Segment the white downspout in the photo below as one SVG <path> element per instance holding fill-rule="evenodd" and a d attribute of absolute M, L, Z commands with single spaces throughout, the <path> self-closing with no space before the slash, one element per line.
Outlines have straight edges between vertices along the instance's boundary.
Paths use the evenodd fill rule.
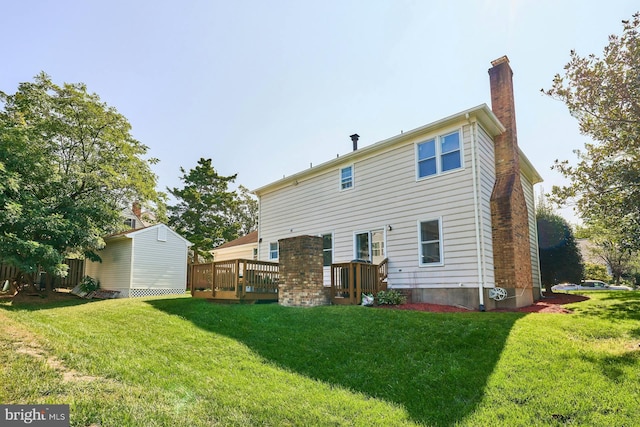
<path fill-rule="evenodd" d="M 258 200 L 258 236 L 257 255 L 257 259 L 261 261 L 262 261 L 261 254 L 261 240 L 262 242 L 261 235 L 261 227 L 262 221 L 260 220 L 261 206 L 261 197 L 257 194 Z"/>
<path fill-rule="evenodd" d="M 474 218 L 476 234 L 476 245 L 478 276 L 479 311 L 485 311 L 483 286 L 484 288 L 483 267 L 484 264 L 481 241 L 481 225 L 480 220 L 481 210 L 479 205 L 477 176 L 476 153 L 476 138 L 477 134 L 476 129 L 476 123 L 471 121 L 467 113 L 467 120 L 469 121 L 471 136 L 471 148 L 473 184 L 474 208 Z"/>

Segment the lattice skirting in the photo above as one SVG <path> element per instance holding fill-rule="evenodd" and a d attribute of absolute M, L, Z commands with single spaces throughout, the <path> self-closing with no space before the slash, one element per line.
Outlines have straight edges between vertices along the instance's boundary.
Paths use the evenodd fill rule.
<path fill-rule="evenodd" d="M 122 297 L 142 297 L 163 295 L 180 294 L 185 294 L 185 288 L 177 289 L 138 289 L 134 288 L 129 290 L 124 290 L 120 293 Z"/>

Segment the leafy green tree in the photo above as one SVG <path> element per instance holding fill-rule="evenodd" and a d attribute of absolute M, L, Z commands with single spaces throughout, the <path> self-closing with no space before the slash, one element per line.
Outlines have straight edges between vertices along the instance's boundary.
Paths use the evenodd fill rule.
<path fill-rule="evenodd" d="M 236 201 L 232 210 L 232 221 L 237 224 L 239 236 L 243 236 L 248 234 L 253 231 L 257 230 L 258 222 L 258 202 L 246 187 L 239 185 L 237 192 Z"/>
<path fill-rule="evenodd" d="M 55 275 L 64 275 L 67 269 L 62 260 L 73 253 L 99 259 L 95 252 L 105 244 L 101 236 L 118 230 L 122 222 L 119 214 L 121 209 L 128 200 L 159 201 L 159 194 L 155 191 L 156 177 L 149 167 L 156 159 L 142 160 L 148 148 L 132 137 L 128 121 L 113 108 L 100 101 L 98 95 L 88 93 L 85 84 L 66 84 L 59 86 L 53 83 L 48 75 L 41 73 L 31 82 L 21 83 L 15 94 L 0 93 L 0 159 L 1 167 L 0 204 L 0 260 L 16 266 L 26 273 L 34 273 L 40 268 Z"/>
<path fill-rule="evenodd" d="M 555 186 L 552 191 L 556 202 L 563 203 L 571 199 L 575 201 L 578 212 L 587 223 L 595 221 L 609 229 L 618 229 L 622 223 L 628 236 L 640 235 L 640 34 L 640 12 L 634 14 L 631 20 L 623 21 L 622 36 L 611 35 L 601 58 L 593 54 L 583 57 L 571 50 L 569 63 L 564 67 L 564 75 L 556 74 L 551 88 L 542 92 L 565 103 L 571 113 L 579 122 L 581 132 L 591 138 L 594 142 L 586 144 L 584 151 L 577 150 L 578 163 L 574 165 L 567 161 L 556 161 L 554 168 L 570 179 L 570 185 L 562 187 Z M 633 239 L 636 248 L 640 248 L 640 239 Z"/>
<path fill-rule="evenodd" d="M 582 280 L 584 268 L 580 252 L 577 243 L 570 226 L 560 215 L 539 208 L 536 214 L 538 233 L 538 238 L 541 278 L 542 283 L 547 292 L 552 292 L 551 287 L 556 284 L 565 282 L 578 283 Z"/>
<path fill-rule="evenodd" d="M 606 266 L 599 264 L 589 263 L 585 263 L 585 277 L 589 279 L 596 280 L 600 280 L 606 283 L 610 283 L 612 279 L 607 270 Z"/>
<path fill-rule="evenodd" d="M 194 256 L 192 261 L 197 263 L 198 257 L 210 258 L 212 249 L 225 242 L 237 238 L 240 226 L 233 220 L 232 212 L 236 209 L 236 193 L 228 189 L 230 183 L 235 181 L 237 174 L 226 176 L 219 175 L 212 165 L 212 160 L 200 158 L 196 167 L 187 172 L 181 167 L 183 188 L 166 189 L 176 199 L 177 204 L 168 206 L 169 224 L 193 244 L 192 249 Z"/>
<path fill-rule="evenodd" d="M 638 252 L 636 248 L 635 236 L 629 235 L 626 231 L 629 227 L 623 223 L 619 224 L 619 228 L 609 228 L 600 222 L 593 222 L 581 231 L 592 243 L 591 254 L 599 258 L 606 263 L 616 284 L 619 284 L 622 277 L 632 274 L 635 270 L 638 258 Z"/>

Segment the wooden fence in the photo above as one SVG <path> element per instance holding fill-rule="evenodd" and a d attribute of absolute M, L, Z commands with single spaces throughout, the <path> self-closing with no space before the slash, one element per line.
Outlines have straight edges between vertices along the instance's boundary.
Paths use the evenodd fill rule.
<path fill-rule="evenodd" d="M 360 304 L 362 293 L 372 294 L 376 295 L 379 291 L 387 289 L 386 281 L 388 269 L 388 260 L 385 259 L 378 265 L 360 262 L 349 262 L 332 264 L 331 269 L 331 300 L 333 304 Z"/>
<path fill-rule="evenodd" d="M 220 300 L 233 300 L 237 301 L 246 300 L 278 300 L 279 267 L 278 263 L 253 260 L 238 259 L 189 265 L 189 281 L 192 297 L 206 298 Z"/>
<path fill-rule="evenodd" d="M 33 281 L 42 288 L 48 283 L 52 283 L 53 287 L 63 287 L 72 288 L 81 282 L 84 275 L 84 260 L 78 259 L 67 259 L 63 262 L 69 266 L 67 276 L 63 278 L 53 276 L 43 271 L 39 271 L 33 275 Z M 5 280 L 23 282 L 26 275 L 14 266 L 0 263 L 0 282 L 4 282 Z"/>

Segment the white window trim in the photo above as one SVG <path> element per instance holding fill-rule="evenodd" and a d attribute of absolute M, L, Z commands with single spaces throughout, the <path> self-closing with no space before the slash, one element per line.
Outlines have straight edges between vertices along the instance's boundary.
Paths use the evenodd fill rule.
<path fill-rule="evenodd" d="M 370 257 L 369 261 L 372 262 L 373 256 L 373 251 L 372 244 L 371 233 L 375 231 L 383 231 L 384 258 L 388 258 L 387 247 L 387 229 L 384 225 L 379 227 L 374 227 L 369 229 L 357 230 L 353 232 L 352 241 L 352 253 L 353 259 L 357 259 L 358 257 L 356 246 L 357 242 L 356 236 L 359 234 L 369 233 L 368 245 L 369 257 Z"/>
<path fill-rule="evenodd" d="M 279 243 L 277 242 L 270 242 L 268 247 L 269 259 L 270 260 L 280 259 L 279 258 Z M 271 245 L 274 244 L 276 245 L 276 257 L 274 258 L 272 258 L 272 254 Z"/>
<path fill-rule="evenodd" d="M 355 186 L 355 168 L 354 164 L 349 164 L 351 165 L 346 165 L 339 168 L 339 178 L 338 187 L 340 191 L 347 191 L 352 190 Z M 351 168 L 351 186 L 346 188 L 342 188 L 342 171 L 347 168 Z"/>
<path fill-rule="evenodd" d="M 465 169 L 464 154 L 464 135 L 462 127 L 456 127 L 425 138 L 423 138 L 419 141 L 415 143 L 414 152 L 415 150 L 415 171 L 416 181 L 420 181 L 452 173 L 458 172 Z M 456 132 L 459 132 L 460 144 L 460 166 L 461 167 L 442 172 L 442 163 L 441 138 Z M 431 175 L 421 177 L 419 169 L 419 153 L 418 146 L 423 143 L 424 143 L 430 140 L 435 140 L 435 147 L 436 151 L 435 155 L 436 161 L 436 173 Z"/>
<path fill-rule="evenodd" d="M 324 236 L 326 235 L 330 235 L 331 237 L 331 264 L 333 264 L 335 259 L 334 254 L 334 246 L 335 248 L 334 241 L 334 234 L 333 232 L 329 232 L 327 233 L 322 233 L 321 232 L 320 237 L 322 237 L 324 242 Z M 324 254 L 325 250 L 323 245 L 323 267 L 331 267 L 329 266 L 324 266 Z"/>
<path fill-rule="evenodd" d="M 445 265 L 444 254 L 443 231 L 442 216 L 436 217 L 420 219 L 417 222 L 417 229 L 418 251 L 418 266 L 422 268 L 423 267 L 429 268 L 430 267 L 441 267 Z M 422 263 L 422 244 L 421 227 L 421 223 L 426 222 L 435 221 L 438 220 L 439 238 L 439 247 L 440 263 Z"/>

